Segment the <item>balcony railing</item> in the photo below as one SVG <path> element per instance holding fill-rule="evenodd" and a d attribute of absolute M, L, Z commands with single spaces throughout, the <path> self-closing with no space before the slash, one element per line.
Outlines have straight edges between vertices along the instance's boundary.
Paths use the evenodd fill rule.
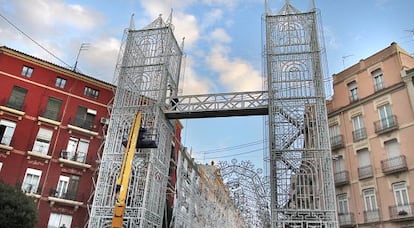
<path fill-rule="evenodd" d="M 10 99 L 8 100 L 4 100 L 0 103 L 3 105 L 9 108 L 21 111 L 24 111 L 25 109 L 24 101 L 23 103 L 21 100 L 17 99 Z"/>
<path fill-rule="evenodd" d="M 342 148 L 345 146 L 343 138 L 343 135 L 338 135 L 334 136 L 330 138 L 331 144 L 331 149 L 334 150 Z"/>
<path fill-rule="evenodd" d="M 384 160 L 381 161 L 381 165 L 383 173 L 385 174 L 389 174 L 401 172 L 405 171 L 408 169 L 405 155 L 399 155 L 401 156 L 394 157 Z"/>
<path fill-rule="evenodd" d="M 359 100 L 358 94 L 353 94 L 349 96 L 349 99 L 351 103 L 355 102 Z"/>
<path fill-rule="evenodd" d="M 78 195 L 76 191 L 72 191 L 60 192 L 56 190 L 58 189 L 52 188 L 50 190 L 50 196 L 62 199 L 77 201 L 81 201 L 83 200 L 80 200 L 81 197 L 76 196 Z M 79 197 L 79 200 L 78 199 Z"/>
<path fill-rule="evenodd" d="M 393 115 L 382 119 L 375 122 L 374 121 L 375 133 L 380 134 L 386 133 L 393 130 L 398 129 L 398 124 L 397 117 L 394 115 Z"/>
<path fill-rule="evenodd" d="M 46 110 L 41 110 L 39 114 L 40 116 L 54 121 L 58 121 L 61 117 L 59 113 L 59 110 L 52 110 L 44 109 Z"/>
<path fill-rule="evenodd" d="M 62 150 L 59 158 L 58 161 L 64 165 L 81 169 L 86 170 L 84 169 L 88 169 L 92 166 L 91 165 L 87 163 L 90 161 L 87 161 L 87 155 L 86 153 L 76 152 L 77 153 L 64 150 Z"/>
<path fill-rule="evenodd" d="M 73 206 L 76 210 L 81 206 L 83 205 L 84 198 L 84 194 L 79 194 L 75 191 L 71 191 L 61 192 L 57 191 L 55 188 L 51 188 L 50 191 L 48 199 L 52 205 L 56 203 L 64 205 Z"/>
<path fill-rule="evenodd" d="M 17 104 L 16 102 L 9 102 L 9 101 L 4 99 L 0 101 L 0 110 L 3 111 L 19 116 L 19 118 L 20 120 L 25 113 L 24 111 L 25 109 L 25 105 L 21 104 Z"/>
<path fill-rule="evenodd" d="M 380 211 L 379 209 L 375 209 L 373 210 L 365 210 L 364 213 L 364 222 L 367 223 L 377 222 L 380 221 Z"/>
<path fill-rule="evenodd" d="M 78 127 L 89 130 L 93 130 L 95 127 L 93 121 L 81 119 L 82 118 L 75 118 L 74 120 L 70 121 L 70 125 L 71 124 Z"/>
<path fill-rule="evenodd" d="M 368 166 L 363 166 L 358 168 L 358 172 L 359 180 L 360 180 L 372 177 L 373 175 L 372 166 L 370 165 L 366 165 Z"/>
<path fill-rule="evenodd" d="M 40 195 L 41 193 L 42 187 L 38 185 L 37 186 L 32 184 L 23 183 L 21 186 L 22 191 L 27 194 L 33 194 Z"/>
<path fill-rule="evenodd" d="M 339 172 L 338 172 L 334 174 L 335 186 L 342 186 L 348 184 L 349 184 L 350 179 L 349 176 L 349 172 L 347 171 L 341 171 Z"/>
<path fill-rule="evenodd" d="M 409 203 L 402 205 L 389 206 L 390 219 L 395 220 L 414 220 L 414 203 Z"/>
<path fill-rule="evenodd" d="M 365 130 L 365 128 L 362 128 L 358 129 L 352 132 L 353 136 L 353 141 L 356 142 L 367 138 L 366 128 Z"/>
<path fill-rule="evenodd" d="M 355 221 L 354 214 L 352 213 L 339 213 L 338 216 L 339 223 L 340 227 L 353 227 L 355 225 Z"/>
<path fill-rule="evenodd" d="M 64 150 L 62 150 L 61 154 L 61 158 L 68 160 L 74 161 L 76 162 L 85 163 L 86 161 L 86 153 L 78 152 L 72 152 Z"/>
<path fill-rule="evenodd" d="M 97 136 L 98 134 L 97 128 L 93 121 L 89 120 L 85 120 L 77 118 L 75 119 L 70 119 L 69 121 L 68 128 L 70 131 L 74 131 L 84 134 L 92 136 Z"/>

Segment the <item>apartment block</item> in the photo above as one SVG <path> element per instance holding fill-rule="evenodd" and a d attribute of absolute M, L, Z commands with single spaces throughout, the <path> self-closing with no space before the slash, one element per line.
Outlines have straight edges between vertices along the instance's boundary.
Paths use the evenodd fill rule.
<path fill-rule="evenodd" d="M 0 49 L 0 180 L 10 185 L 18 186 L 24 192 L 35 200 L 39 213 L 38 227 L 84 227 L 88 219 L 87 207 L 90 202 L 93 191 L 93 183 L 92 179 L 96 174 L 107 122 L 109 115 L 107 106 L 113 97 L 113 85 L 74 71 L 3 46 Z"/>
<path fill-rule="evenodd" d="M 390 46 L 362 60 L 339 73 L 333 75 L 334 97 L 327 102 L 330 138 L 334 171 L 338 215 L 340 227 L 413 227 L 414 221 L 414 157 L 411 151 L 414 147 L 414 89 L 413 85 L 414 71 L 414 58 L 397 44 L 393 42 Z"/>

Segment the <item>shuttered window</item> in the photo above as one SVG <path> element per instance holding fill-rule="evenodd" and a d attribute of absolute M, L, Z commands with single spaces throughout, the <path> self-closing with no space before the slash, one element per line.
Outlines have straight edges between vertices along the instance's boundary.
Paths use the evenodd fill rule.
<path fill-rule="evenodd" d="M 7 105 L 8 107 L 19 110 L 23 111 L 23 106 L 25 98 L 27 93 L 27 89 L 21 87 L 15 86 L 14 86 Z"/>
<path fill-rule="evenodd" d="M 51 97 L 50 96 L 43 116 L 46 118 L 53 120 L 58 120 L 58 116 L 60 109 L 62 101 L 56 98 Z"/>

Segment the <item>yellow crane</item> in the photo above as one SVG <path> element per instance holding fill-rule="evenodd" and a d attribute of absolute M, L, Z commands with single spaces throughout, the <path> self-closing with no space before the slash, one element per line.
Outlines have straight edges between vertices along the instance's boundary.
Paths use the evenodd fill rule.
<path fill-rule="evenodd" d="M 139 112 L 135 114 L 133 122 L 129 133 L 128 140 L 122 143 L 125 147 L 125 152 L 124 154 L 120 172 L 116 182 L 116 198 L 112 220 L 112 228 L 122 228 L 122 225 L 125 212 L 129 181 L 132 169 L 132 165 L 135 152 L 137 148 L 157 148 L 157 142 L 151 138 L 147 139 L 146 134 L 147 129 L 141 127 L 142 112 Z"/>

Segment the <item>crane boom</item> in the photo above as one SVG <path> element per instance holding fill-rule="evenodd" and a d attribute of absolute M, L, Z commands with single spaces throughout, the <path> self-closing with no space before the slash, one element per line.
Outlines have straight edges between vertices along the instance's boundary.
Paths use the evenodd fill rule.
<path fill-rule="evenodd" d="M 116 200 L 113 214 L 112 223 L 112 228 L 122 228 L 122 224 L 124 216 L 126 204 L 126 199 L 128 191 L 128 186 L 132 168 L 132 164 L 136 148 L 137 148 L 137 141 L 139 136 L 142 116 L 141 112 L 138 112 L 135 116 L 130 130 L 125 152 L 123 159 L 121 168 L 120 173 L 116 182 Z"/>

